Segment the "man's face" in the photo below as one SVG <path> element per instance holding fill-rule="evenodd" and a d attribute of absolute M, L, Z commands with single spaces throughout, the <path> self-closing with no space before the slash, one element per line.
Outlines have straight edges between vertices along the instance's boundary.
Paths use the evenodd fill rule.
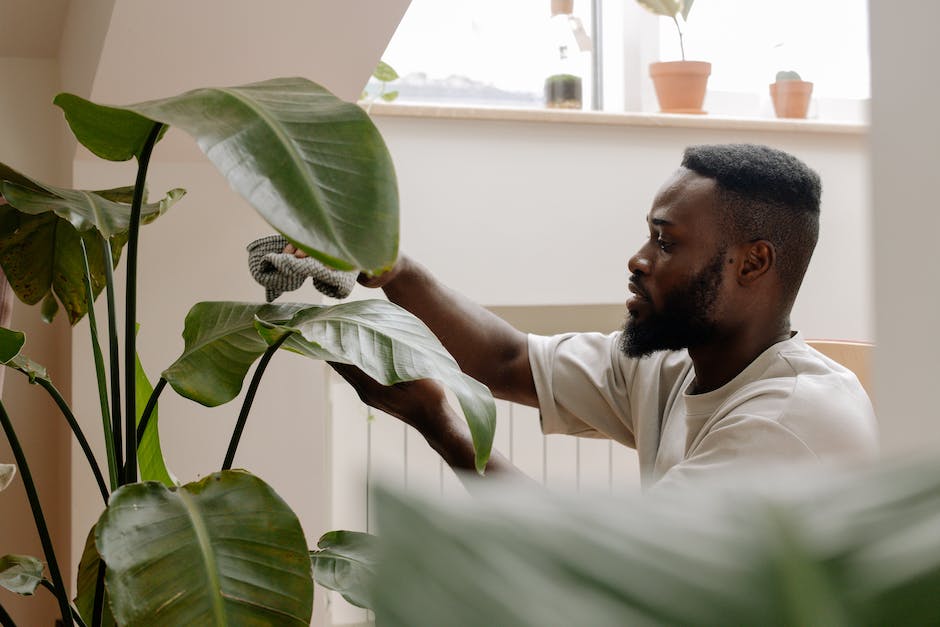
<path fill-rule="evenodd" d="M 627 302 L 628 315 L 620 347 L 628 356 L 639 357 L 661 350 L 674 350 L 696 347 L 712 340 L 719 331 L 721 291 L 727 255 L 722 240 L 714 181 L 681 168 L 658 192 L 648 216 L 649 238 L 629 261 L 631 298 Z"/>

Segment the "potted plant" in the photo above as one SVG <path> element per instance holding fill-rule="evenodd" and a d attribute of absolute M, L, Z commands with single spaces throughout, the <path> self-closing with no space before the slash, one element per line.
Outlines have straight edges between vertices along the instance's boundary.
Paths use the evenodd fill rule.
<path fill-rule="evenodd" d="M 794 71 L 779 71 L 776 75 L 775 82 L 769 85 L 770 92 L 776 116 L 780 118 L 806 118 L 814 83 L 802 80 L 799 74 Z"/>
<path fill-rule="evenodd" d="M 702 61 L 688 61 L 685 57 L 683 34 L 678 18 L 680 14 L 685 24 L 694 0 L 637 0 L 641 6 L 657 15 L 672 18 L 679 36 L 682 61 L 656 62 L 650 64 L 650 74 L 654 84 L 661 112 L 668 113 L 705 114 L 702 108 L 712 64 Z"/>
<path fill-rule="evenodd" d="M 185 192 L 175 188 L 158 201 L 147 201 L 146 182 L 151 153 L 171 125 L 190 134 L 228 181 L 270 225 L 299 248 L 334 268 L 378 273 L 395 263 L 398 240 L 398 194 L 393 165 L 383 139 L 364 111 L 305 78 L 282 78 L 237 87 L 197 89 L 174 97 L 123 106 L 104 106 L 67 93 L 55 98 L 78 142 L 102 159 L 138 162 L 135 186 L 96 191 L 55 188 L 0 162 L 0 265 L 16 296 L 28 304 L 41 304 L 41 315 L 48 320 L 60 310 L 73 325 L 84 319 L 89 324 L 100 405 L 103 456 L 97 457 L 77 420 L 44 368 L 23 355 L 24 334 L 0 327 L 0 362 L 50 394 L 73 432 L 100 492 L 102 514 L 88 534 L 78 570 L 74 606 L 51 540 L 41 502 L 14 425 L 0 400 L 0 437 L 9 442 L 14 459 L 0 459 L 0 491 L 13 479 L 13 462 L 24 485 L 43 550 L 43 557 L 0 553 L 0 588 L 30 596 L 41 586 L 54 594 L 63 625 L 244 624 L 310 625 L 313 597 L 312 562 L 299 519 L 268 484 L 234 464 L 239 441 L 267 363 L 284 349 L 311 358 L 354 364 L 385 385 L 420 378 L 435 378 L 453 390 L 471 426 L 479 472 L 485 467 L 495 428 L 495 405 L 486 387 L 465 375 L 427 328 L 401 308 L 380 300 L 346 302 L 331 306 L 288 303 L 200 302 L 194 305 L 184 321 L 184 351 L 153 385 L 144 373 L 136 349 L 137 250 L 141 227 L 161 217 Z M 235 399 L 256 362 L 220 471 L 182 485 L 167 470 L 158 440 L 157 400 L 166 387 L 195 402 L 214 407 Z M 123 330 L 118 326 L 114 270 L 122 255 L 127 266 Z M 102 325 L 108 332 L 99 334 L 94 302 L 103 292 Z M 14 624 L 0 604 L 0 626 Z"/>

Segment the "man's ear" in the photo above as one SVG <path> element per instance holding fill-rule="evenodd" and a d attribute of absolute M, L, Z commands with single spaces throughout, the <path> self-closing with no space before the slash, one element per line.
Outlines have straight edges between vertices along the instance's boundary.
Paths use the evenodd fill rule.
<path fill-rule="evenodd" d="M 776 256 L 775 249 L 772 243 L 766 240 L 757 240 L 747 244 L 743 251 L 741 262 L 738 267 L 738 282 L 742 285 L 751 284 L 766 274 L 776 264 Z"/>

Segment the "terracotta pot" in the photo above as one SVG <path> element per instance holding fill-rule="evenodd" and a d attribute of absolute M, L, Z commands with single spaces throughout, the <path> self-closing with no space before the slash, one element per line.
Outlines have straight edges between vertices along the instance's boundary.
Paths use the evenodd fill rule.
<path fill-rule="evenodd" d="M 704 114 L 702 107 L 704 101 L 708 78 L 711 70 L 711 64 L 707 62 L 695 61 L 673 61 L 671 62 L 658 62 L 650 64 L 650 74 L 653 80 L 661 112 L 668 113 Z"/>
<path fill-rule="evenodd" d="M 806 118 L 813 89 L 813 83 L 800 80 L 786 80 L 773 83 L 769 86 L 775 112 L 777 118 Z"/>

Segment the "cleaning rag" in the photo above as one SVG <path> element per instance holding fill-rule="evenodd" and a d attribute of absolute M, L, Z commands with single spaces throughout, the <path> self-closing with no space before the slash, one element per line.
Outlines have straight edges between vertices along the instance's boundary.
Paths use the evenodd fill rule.
<path fill-rule="evenodd" d="M 254 241 L 246 247 L 249 254 L 249 269 L 254 279 L 266 289 L 266 301 L 271 302 L 284 292 L 297 290 L 309 276 L 317 290 L 328 296 L 339 299 L 347 297 L 356 283 L 358 272 L 337 270 L 312 257 L 299 258 L 292 254 L 282 252 L 289 243 L 282 235 L 271 235 Z"/>

